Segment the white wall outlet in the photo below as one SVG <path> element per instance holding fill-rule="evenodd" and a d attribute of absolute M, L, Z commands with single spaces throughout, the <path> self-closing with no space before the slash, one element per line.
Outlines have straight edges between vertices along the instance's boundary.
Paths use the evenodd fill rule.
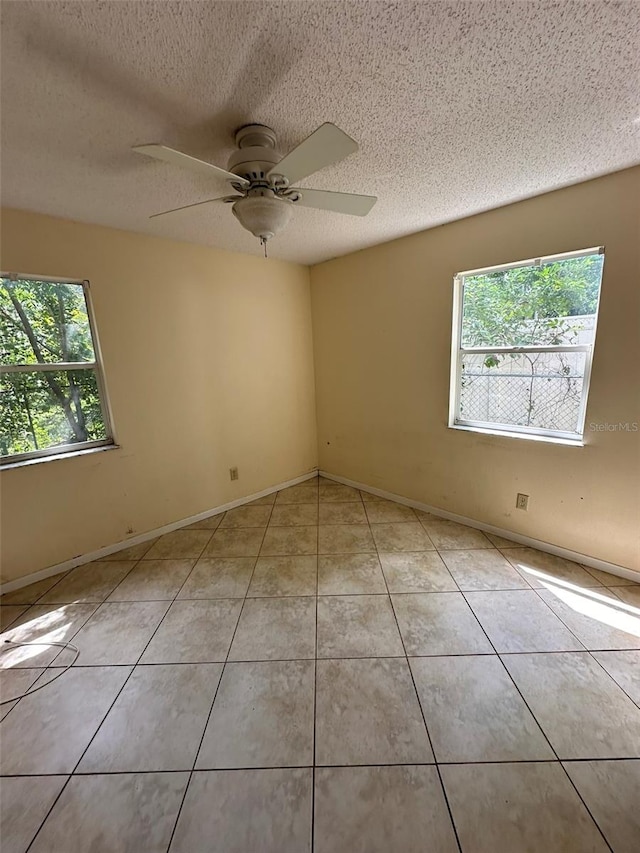
<path fill-rule="evenodd" d="M 240 479 L 239 478 L 238 469 L 237 467 L 233 467 L 229 469 L 230 477 L 231 481 Z"/>
<path fill-rule="evenodd" d="M 527 511 L 528 509 L 528 504 L 529 496 L 525 494 L 519 493 L 518 492 L 516 502 L 516 508 Z"/>

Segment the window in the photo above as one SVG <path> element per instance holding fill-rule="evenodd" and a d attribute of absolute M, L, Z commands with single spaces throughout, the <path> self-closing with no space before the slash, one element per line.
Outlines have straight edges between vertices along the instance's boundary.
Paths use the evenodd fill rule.
<path fill-rule="evenodd" d="M 3 274 L 0 280 L 0 405 L 0 453 L 3 464 L 113 444 L 94 322 L 92 318 L 88 282 L 83 282 Z"/>
<path fill-rule="evenodd" d="M 484 431 L 560 439 L 580 443 L 582 439 L 604 257 L 603 250 L 597 248 L 460 273 L 455 277 L 450 406 L 450 426 Z"/>

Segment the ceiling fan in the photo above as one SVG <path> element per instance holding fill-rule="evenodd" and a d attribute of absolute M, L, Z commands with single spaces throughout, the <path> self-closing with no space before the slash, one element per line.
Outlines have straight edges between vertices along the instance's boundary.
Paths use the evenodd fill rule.
<path fill-rule="evenodd" d="M 358 143 L 333 124 L 328 122 L 323 124 L 282 159 L 276 149 L 276 136 L 273 130 L 263 125 L 251 124 L 241 127 L 235 134 L 236 149 L 230 158 L 227 170 L 179 151 L 160 144 L 149 144 L 132 147 L 135 152 L 197 172 L 205 176 L 223 178 L 230 184 L 236 194 L 214 198 L 155 214 L 151 218 L 214 202 L 232 203 L 234 214 L 242 226 L 258 238 L 266 250 L 266 243 L 286 226 L 296 205 L 358 216 L 367 216 L 377 199 L 371 196 L 296 187 L 292 185 L 321 169 L 339 161 L 358 150 Z"/>

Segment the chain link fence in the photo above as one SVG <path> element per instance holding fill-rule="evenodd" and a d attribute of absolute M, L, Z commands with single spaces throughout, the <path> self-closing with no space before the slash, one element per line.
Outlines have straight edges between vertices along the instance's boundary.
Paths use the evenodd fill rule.
<path fill-rule="evenodd" d="M 464 420 L 515 425 L 570 432 L 577 432 L 586 356 L 585 352 L 543 353 L 491 356 L 480 354 L 465 354 L 462 369 L 459 418 Z"/>

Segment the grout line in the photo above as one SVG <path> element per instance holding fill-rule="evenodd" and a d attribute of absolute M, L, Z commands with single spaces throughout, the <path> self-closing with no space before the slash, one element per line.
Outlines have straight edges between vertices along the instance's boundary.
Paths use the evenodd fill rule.
<path fill-rule="evenodd" d="M 547 652 L 507 652 L 503 653 L 487 652 L 472 652 L 445 654 L 441 653 L 425 655 L 407 655 L 403 653 L 395 655 L 382 655 L 342 656 L 333 654 L 329 657 L 317 657 L 318 661 L 367 660 L 376 660 L 395 659 L 407 657 L 408 661 L 424 659 L 441 658 L 488 657 L 497 657 L 504 658 L 535 655 L 588 654 L 588 650 L 562 650 Z M 225 660 L 198 660 L 196 661 L 171 661 L 130 663 L 74 665 L 73 670 L 100 668 L 114 668 L 136 666 L 182 666 L 224 664 Z M 287 662 L 315 660 L 313 657 L 295 657 L 291 658 L 274 658 L 228 659 L 228 663 L 238 664 Z M 29 671 L 35 669 L 43 669 L 43 675 L 46 668 L 37 666 L 14 668 L 10 671 Z M 52 665 L 49 669 L 61 669 L 62 665 L 56 667 Z M 622 651 L 638 651 L 638 649 L 630 649 Z"/>
<path fill-rule="evenodd" d="M 587 650 L 593 659 L 614 682 L 630 700 L 635 705 L 640 709 L 640 702 L 636 702 L 633 698 L 621 684 L 617 680 L 595 656 L 592 652 L 606 652 L 610 651 L 615 652 L 637 651 L 639 649 L 619 649 L 615 650 Z"/>
<path fill-rule="evenodd" d="M 596 758 L 572 757 L 560 759 L 502 759 L 479 761 L 437 761 L 427 762 L 421 761 L 403 762 L 336 764 L 316 764 L 317 768 L 329 768 L 344 769 L 366 767 L 403 767 L 420 766 L 429 767 L 515 765 L 547 764 L 555 765 L 567 763 L 578 764 L 638 761 L 637 756 L 617 756 L 604 758 L 600 757 Z M 97 776 L 122 776 L 186 774 L 190 772 L 188 767 L 181 769 L 129 770 L 123 771 L 83 771 L 73 772 L 73 778 Z M 287 765 L 252 765 L 228 767 L 203 768 L 197 772 L 213 772 L 218 773 L 242 771 L 313 769 L 311 764 Z M 28 774 L 11 773 L 2 775 L 0 779 L 17 778 L 27 779 L 33 778 L 65 776 L 69 773 L 46 773 Z"/>
<path fill-rule="evenodd" d="M 392 590 L 388 592 L 343 592 L 317 593 L 321 597 L 370 596 L 383 596 L 388 594 L 397 596 L 414 595 L 445 595 L 453 593 L 479 593 L 488 594 L 502 592 L 527 592 L 536 591 L 531 588 L 516 587 L 476 588 L 460 588 L 452 576 L 451 581 L 456 583 L 456 589 L 432 589 Z M 49 606 L 57 608 L 73 605 L 130 604 L 141 603 L 155 603 L 181 601 L 207 601 L 242 600 L 243 596 L 239 595 L 203 596 L 181 596 L 174 597 L 122 599 L 109 599 L 88 601 L 81 598 L 72 600 L 47 603 L 38 606 Z M 237 557 L 220 557 L 214 559 L 254 559 L 263 560 L 284 558 L 325 557 L 378 556 L 372 552 L 349 552 L 338 554 L 298 554 L 248 555 Z M 246 595 L 251 599 L 287 598 L 292 597 L 314 597 L 315 593 L 279 593 L 275 595 Z M 2 633 L 19 626 L 15 624 L 33 605 L 24 605 L 26 609 L 23 614 L 18 615 L 10 625 L 5 626 Z M 434 551 L 423 552 L 380 552 L 384 554 L 393 553 L 399 555 L 403 554 L 420 553 L 430 554 Z M 626 651 L 634 648 L 622 649 L 616 647 L 615 649 L 599 649 L 596 651 Z M 180 586 L 180 592 L 196 566 L 194 565 L 186 579 Z M 563 620 L 553 611 L 557 618 Z"/>
<path fill-rule="evenodd" d="M 247 595 L 254 575 L 258 560 L 258 555 L 256 555 L 253 567 L 242 602 L 236 623 L 222 667 L 214 695 L 205 723 L 199 743 L 195 753 L 193 762 L 180 804 L 176 816 L 167 848 L 167 852 L 170 849 L 178 824 L 195 769 L 208 727 L 217 697 L 224 675 L 233 643 L 240 623 L 245 604 L 247 600 Z M 269 521 L 273 513 L 276 500 L 270 505 L 269 518 L 264 529 L 259 551 L 261 550 L 265 539 Z"/>
<path fill-rule="evenodd" d="M 437 758 L 427 723 L 425 714 L 421 704 L 413 672 L 408 657 L 404 639 L 390 593 L 388 587 L 386 576 L 380 558 L 380 553 L 374 540 L 379 562 L 387 591 L 388 600 L 395 620 L 396 626 L 402 645 L 404 652 L 404 657 L 414 690 L 415 697 L 422 717 L 425 730 L 434 761 L 434 764 L 449 817 L 459 852 L 462 853 L 462 847 L 443 780 L 441 772 L 438 765 Z M 373 538 L 373 530 L 371 534 Z"/>
<path fill-rule="evenodd" d="M 311 853 L 314 853 L 315 847 L 315 801 L 316 779 L 316 737 L 317 715 L 317 692 L 318 633 L 319 571 L 319 558 L 317 555 L 316 560 L 316 583 L 315 606 L 315 635 L 314 686 L 313 725 L 313 757 L 311 799 Z M 316 550 L 319 551 L 319 539 L 320 527 L 318 523 L 317 529 L 316 542 Z M 318 505 L 317 509 L 319 522 L 320 504 L 320 497 L 318 488 Z"/>

